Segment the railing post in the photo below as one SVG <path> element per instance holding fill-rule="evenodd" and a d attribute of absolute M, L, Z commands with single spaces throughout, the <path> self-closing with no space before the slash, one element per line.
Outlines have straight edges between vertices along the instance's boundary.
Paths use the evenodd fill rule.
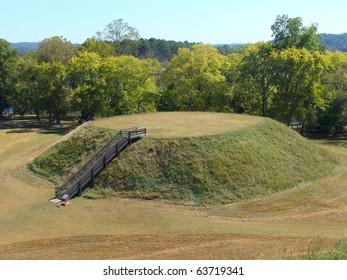
<path fill-rule="evenodd" d="M 131 134 L 129 131 L 128 136 L 128 144 L 131 145 Z"/>
<path fill-rule="evenodd" d="M 95 177 L 94 170 L 92 167 L 91 172 L 91 177 L 92 187 L 94 187 L 94 181 Z"/>
<path fill-rule="evenodd" d="M 107 167 L 107 163 L 106 154 L 103 158 L 103 163 L 105 169 Z"/>
<path fill-rule="evenodd" d="M 119 156 L 119 144 L 117 141 L 116 148 L 116 155 Z"/>
<path fill-rule="evenodd" d="M 78 183 L 78 196 L 81 196 L 82 194 L 82 189 L 80 181 Z"/>

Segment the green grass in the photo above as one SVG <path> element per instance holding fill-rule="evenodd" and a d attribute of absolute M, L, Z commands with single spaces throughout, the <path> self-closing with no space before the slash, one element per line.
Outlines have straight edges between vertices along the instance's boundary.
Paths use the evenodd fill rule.
<path fill-rule="evenodd" d="M 321 250 L 317 249 L 311 250 L 306 254 L 308 255 L 303 256 L 303 259 L 310 260 L 347 260 L 347 242 L 346 240 L 342 240 L 338 242 L 337 242 L 335 246 L 332 249 L 328 250 Z"/>
<path fill-rule="evenodd" d="M 160 133 L 165 137 L 159 138 L 150 136 L 130 146 L 95 179 L 95 188 L 84 193 L 87 197 L 94 198 L 116 195 L 126 197 L 146 199 L 162 199 L 178 203 L 199 205 L 204 204 L 227 203 L 276 192 L 332 174 L 338 164 L 337 159 L 327 151 L 307 140 L 285 126 L 272 120 L 255 118 L 254 122 L 247 115 L 247 124 L 237 128 L 233 126 L 230 130 L 218 128 L 215 135 L 211 135 L 212 126 L 207 136 L 185 137 L 179 138 L 178 132 L 180 129 L 178 123 L 175 136 L 170 139 L 161 128 Z M 30 168 L 56 182 L 60 182 L 67 177 L 73 168 L 77 168 L 112 135 L 109 130 L 91 125 L 83 126 L 59 143 L 42 154 L 30 164 Z M 232 120 L 243 118 L 233 115 L 213 115 L 206 113 L 210 123 L 217 116 Z M 170 120 L 167 114 L 151 114 L 156 123 L 160 122 L 160 116 L 165 116 L 165 126 L 170 127 Z M 190 113 L 196 120 L 189 119 L 189 115 L 184 115 L 183 126 L 186 122 L 201 124 L 194 114 Z M 149 123 L 150 115 L 143 115 Z M 116 118 L 107 122 L 120 120 Z M 176 117 L 173 122 L 179 123 Z"/>
<path fill-rule="evenodd" d="M 227 203 L 242 199 L 263 195 L 283 190 L 304 182 L 314 180 L 332 173 L 337 164 L 337 160 L 327 152 L 308 141 L 286 127 L 272 120 L 266 120 L 265 122 L 227 134 L 203 137 L 164 139 L 157 139 L 147 138 L 128 148 L 119 159 L 113 161 L 96 181 L 96 190 L 102 191 L 111 188 L 119 195 L 131 197 L 150 199 L 160 198 L 183 203 L 203 204 L 208 203 Z"/>
<path fill-rule="evenodd" d="M 42 153 L 31 162 L 30 162 L 28 166 L 30 170 L 48 179 L 57 184 L 62 183 L 64 179 L 77 170 L 81 165 L 110 139 L 114 132 L 108 129 L 97 128 L 87 123 L 86 123 L 67 135 L 57 143 Z"/>

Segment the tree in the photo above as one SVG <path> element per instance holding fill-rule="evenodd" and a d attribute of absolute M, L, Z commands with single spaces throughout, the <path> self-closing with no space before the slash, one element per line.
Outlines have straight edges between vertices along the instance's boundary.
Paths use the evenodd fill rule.
<path fill-rule="evenodd" d="M 199 44 L 193 46 L 193 51 L 183 48 L 178 51 L 178 54 L 173 57 L 171 64 L 166 70 L 164 74 L 164 78 L 167 88 L 176 99 L 177 106 L 181 110 L 204 111 L 222 111 L 229 110 L 228 105 L 231 97 L 229 85 L 226 78 L 223 74 L 229 66 L 226 57 L 220 54 L 216 48 L 206 45 Z M 170 97 L 166 93 L 165 97 Z"/>
<path fill-rule="evenodd" d="M 50 116 L 50 122 L 56 121 L 56 124 L 60 124 L 61 120 L 61 117 L 67 113 L 69 106 L 68 102 L 69 90 L 67 82 L 67 78 L 66 67 L 60 62 L 53 62 L 48 65 L 47 72 L 47 76 L 49 84 L 45 97 L 45 108 L 48 112 Z"/>
<path fill-rule="evenodd" d="M 273 43 L 275 48 L 279 50 L 288 49 L 292 47 L 300 48 L 305 48 L 311 51 L 321 51 L 323 48 L 319 40 L 319 37 L 317 25 L 312 24 L 308 27 L 303 26 L 302 19 L 299 17 L 293 18 L 289 18 L 288 15 L 284 15 L 280 16 L 277 16 L 275 23 L 271 27 L 273 33 L 272 35 L 274 38 Z"/>
<path fill-rule="evenodd" d="M 74 106 L 76 110 L 80 110 L 83 118 L 92 118 L 97 114 L 101 113 L 106 104 L 105 97 L 105 83 L 101 71 L 102 59 L 97 53 L 81 52 L 72 57 L 68 66 L 68 72 L 70 85 L 73 90 L 73 94 L 72 94 Z"/>
<path fill-rule="evenodd" d="M 41 114 L 47 109 L 47 94 L 50 89 L 50 78 L 48 74 L 49 67 L 49 63 L 43 62 L 39 63 L 34 57 L 30 56 L 26 59 L 21 59 L 20 62 L 21 69 L 20 72 L 20 77 L 19 81 L 17 85 L 17 93 L 19 97 L 24 103 L 19 106 L 20 107 L 25 106 L 26 101 L 29 105 L 29 108 L 34 110 L 36 114 L 36 118 L 39 120 L 41 118 Z"/>
<path fill-rule="evenodd" d="M 109 41 L 113 42 L 118 41 L 122 41 L 126 39 L 131 40 L 138 40 L 140 37 L 138 30 L 136 28 L 132 27 L 126 22 L 122 19 L 118 19 L 106 25 L 105 29 L 101 32 L 97 32 L 96 39 L 105 41 Z"/>
<path fill-rule="evenodd" d="M 70 91 L 67 82 L 66 66 L 59 62 L 53 62 L 49 63 L 45 62 L 39 62 L 34 55 L 29 55 L 24 59 L 20 59 L 20 73 L 17 84 L 13 102 L 15 109 L 21 113 L 21 114 L 29 111 L 34 110 L 38 119 L 40 119 L 42 113 L 48 113 L 50 122 L 54 121 L 60 125 L 61 117 L 65 115 L 69 108 L 69 104 L 68 99 Z"/>
<path fill-rule="evenodd" d="M 245 111 L 251 114 L 259 114 L 263 116 L 268 116 L 268 110 L 271 98 L 276 89 L 275 80 L 275 75 L 273 67 L 272 55 L 274 50 L 270 43 L 259 43 L 254 45 L 248 45 L 241 54 L 242 56 L 239 66 L 239 75 L 237 81 L 236 91 L 240 95 L 243 102 L 243 106 Z"/>
<path fill-rule="evenodd" d="M 23 115 L 27 112 L 31 111 L 34 107 L 38 108 L 38 104 L 36 107 L 35 104 L 36 100 L 32 100 L 36 97 L 37 93 L 33 87 L 33 83 L 35 79 L 33 70 L 35 65 L 37 64 L 37 60 L 29 53 L 25 59 L 21 58 L 19 60 L 19 76 L 16 87 L 16 90 L 14 94 L 13 99 L 11 103 L 14 107 L 16 111 Z M 39 115 L 36 117 L 39 118 Z"/>
<path fill-rule="evenodd" d="M 93 38 L 88 38 L 82 45 L 78 47 L 77 51 L 80 52 L 93 52 L 98 54 L 101 58 L 105 58 L 109 56 L 111 56 L 115 54 L 113 46 L 109 42 L 101 41 L 97 40 Z"/>
<path fill-rule="evenodd" d="M 0 117 L 2 117 L 2 113 L 5 109 L 9 107 L 10 105 L 11 96 L 15 90 L 16 79 L 18 71 L 18 52 L 10 48 L 10 43 L 0 38 Z"/>
<path fill-rule="evenodd" d="M 39 47 L 36 52 L 36 54 L 39 59 L 39 61 L 44 62 L 60 62 L 66 65 L 74 54 L 75 50 L 72 43 L 68 41 L 64 38 L 57 36 L 55 36 L 44 40 L 40 43 Z"/>
<path fill-rule="evenodd" d="M 287 124 L 294 120 L 296 120 L 302 123 L 302 131 L 308 118 L 323 101 L 321 97 L 321 89 L 320 82 L 323 71 L 327 66 L 324 56 L 317 52 L 310 52 L 306 49 L 291 48 L 278 52 L 273 52 L 272 56 L 274 62 L 274 66 L 273 70 L 275 74 L 276 84 L 276 91 L 273 98 L 273 102 L 271 110 L 272 116 L 276 119 Z"/>
<path fill-rule="evenodd" d="M 330 63 L 323 76 L 322 80 L 325 104 L 319 108 L 318 117 L 317 121 L 319 130 L 326 133 L 333 132 L 337 133 L 343 131 L 344 126 L 347 122 L 347 53 L 339 52 L 330 53 L 330 52 L 325 55 Z"/>
<path fill-rule="evenodd" d="M 123 55 L 131 55 L 137 57 L 139 56 L 139 47 L 140 41 L 136 40 L 125 39 L 121 41 L 117 41 L 113 42 L 114 50 L 115 48 L 115 53 L 120 56 Z"/>
<path fill-rule="evenodd" d="M 104 90 L 107 101 L 107 115 L 127 114 L 141 112 L 155 111 L 155 103 L 158 90 L 156 86 L 156 74 L 161 71 L 161 66 L 157 61 L 149 59 L 150 60 L 141 60 L 131 56 L 121 56 L 119 57 L 108 57 L 102 64 L 102 72 L 105 79 L 105 88 Z"/>

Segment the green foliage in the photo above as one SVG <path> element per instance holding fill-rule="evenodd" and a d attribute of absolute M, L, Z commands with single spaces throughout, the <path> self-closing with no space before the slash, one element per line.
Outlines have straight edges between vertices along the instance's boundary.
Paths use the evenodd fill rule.
<path fill-rule="evenodd" d="M 138 112 L 155 111 L 155 105 L 157 89 L 156 84 L 156 76 L 161 70 L 159 63 L 153 60 L 140 60 L 132 56 L 122 56 L 118 57 L 110 56 L 103 60 L 97 53 L 80 52 L 71 59 L 69 66 L 69 74 L 71 86 L 74 89 L 73 98 L 76 110 L 81 110 L 83 116 L 89 116 L 94 117 L 95 115 L 110 116 L 117 114 L 128 114 Z"/>
<path fill-rule="evenodd" d="M 268 108 L 270 105 L 271 97 L 275 90 L 276 86 L 275 77 L 275 73 L 273 70 L 273 64 L 272 55 L 274 51 L 272 45 L 269 43 L 260 43 L 253 45 L 247 45 L 242 54 L 241 59 L 238 65 L 239 74 L 237 80 L 237 85 L 233 91 L 236 91 L 240 100 L 237 102 L 241 103 L 247 113 L 268 116 Z"/>
<path fill-rule="evenodd" d="M 271 27 L 273 34 L 274 39 L 273 43 L 276 49 L 282 50 L 292 48 L 305 48 L 311 51 L 319 51 L 323 49 L 323 47 L 320 43 L 319 38 L 317 31 L 317 26 L 313 24 L 308 27 L 304 27 L 302 21 L 301 17 L 293 18 L 289 18 L 288 15 L 283 15 L 281 16 L 277 16 L 275 23 Z"/>
<path fill-rule="evenodd" d="M 318 122 L 318 127 L 320 131 L 329 133 L 332 132 L 342 132 L 347 120 L 347 53 L 336 52 L 334 53 L 327 53 L 327 59 L 330 67 L 325 72 L 322 79 L 322 83 L 324 91 L 324 97 L 325 103 L 320 109 L 317 122 Z"/>
<path fill-rule="evenodd" d="M 300 124 L 302 132 L 307 128 L 321 129 L 327 132 L 341 132 L 346 122 L 346 72 L 347 66 L 345 54 L 324 52 L 320 44 L 316 25 L 303 26 L 301 17 L 293 18 L 284 15 L 278 16 L 272 27 L 274 41 L 247 45 L 236 52 L 230 53 L 228 46 L 219 46 L 220 52 L 214 47 L 208 45 L 152 39 L 138 39 L 138 32 L 122 20 L 117 20 L 108 25 L 98 39 L 88 39 L 78 49 L 76 53 L 71 43 L 57 36 L 42 41 L 36 53 L 18 61 L 17 54 L 5 64 L 1 64 L 2 72 L 0 87 L 0 112 L 13 105 L 18 112 L 23 113 L 34 110 L 39 118 L 41 114 L 47 114 L 58 122 L 69 110 L 81 112 L 82 117 L 109 116 L 154 111 L 208 111 L 245 113 L 256 115 L 269 116 L 287 124 L 294 122 Z M 4 58 L 6 45 L 1 51 Z M 19 79 L 17 68 L 18 63 L 20 68 Z"/>
<path fill-rule="evenodd" d="M 123 39 L 125 40 L 112 42 L 115 54 L 119 56 L 124 55 L 131 55 L 141 59 L 155 59 L 161 62 L 166 62 L 172 60 L 173 56 L 177 54 L 180 48 L 185 48 L 192 49 L 192 46 L 196 43 L 191 43 L 186 41 L 182 42 L 178 42 L 170 40 L 156 39 L 155 38 L 145 39 L 142 38 L 138 40 Z"/>
<path fill-rule="evenodd" d="M 64 64 L 67 64 L 73 55 L 75 51 L 72 43 L 63 38 L 58 36 L 55 36 L 44 40 L 40 43 L 39 47 L 36 52 L 36 54 L 40 61 L 49 63 L 50 62 L 60 62 Z"/>
<path fill-rule="evenodd" d="M 304 259 L 311 260 L 347 260 L 347 242 L 346 240 L 342 240 L 336 244 L 333 249 L 327 250 L 310 250 L 308 254 L 304 256 Z"/>
<path fill-rule="evenodd" d="M 319 116 L 318 120 L 319 130 L 323 132 L 330 133 L 332 132 L 337 133 L 342 133 L 344 129 L 344 126 L 347 122 L 347 92 L 343 92 L 345 93 L 340 93 L 332 97 L 332 99 L 327 102 L 325 109 Z"/>
<path fill-rule="evenodd" d="M 97 40 L 93 38 L 89 38 L 76 50 L 79 52 L 92 52 L 97 53 L 100 57 L 105 58 L 109 56 L 111 56 L 115 54 L 114 50 L 111 43 L 106 42 Z"/>
<path fill-rule="evenodd" d="M 168 90 L 177 98 L 175 102 L 180 110 L 193 111 L 224 111 L 227 106 L 230 99 L 230 92 L 228 88 L 228 81 L 222 72 L 227 72 L 229 65 L 225 57 L 218 53 L 217 49 L 211 46 L 201 45 L 194 45 L 192 52 L 188 49 L 180 49 L 178 53 L 172 60 L 170 65 L 166 70 L 164 74 L 164 80 L 168 87 Z"/>
<path fill-rule="evenodd" d="M 16 97 L 18 94 L 19 100 L 24 101 L 24 105 L 28 103 L 30 107 L 35 110 L 38 119 L 40 119 L 40 115 L 45 111 L 46 107 L 46 92 L 48 92 L 50 87 L 50 78 L 48 72 L 49 67 L 49 63 L 40 63 L 33 57 L 29 57 L 26 59 L 21 59 L 20 62 L 21 68 L 20 75 L 20 79 L 17 88 Z"/>
<path fill-rule="evenodd" d="M 83 117 L 94 117 L 97 113 L 102 111 L 102 109 L 105 105 L 105 101 L 104 80 L 102 76 L 102 59 L 97 53 L 81 52 L 71 58 L 68 67 L 70 84 L 73 90 L 74 108 L 81 111 Z"/>
<path fill-rule="evenodd" d="M 140 60 L 132 56 L 121 56 L 119 57 L 110 57 L 104 61 L 102 67 L 103 75 L 105 78 L 105 89 L 107 100 L 106 115 L 127 114 L 142 112 L 155 111 L 155 103 L 157 91 L 156 82 L 155 78 L 157 73 L 160 73 L 161 67 L 157 61 L 151 60 Z"/>
<path fill-rule="evenodd" d="M 67 101 L 69 96 L 69 90 L 67 80 L 67 76 L 66 67 L 60 62 L 53 62 L 49 65 L 47 73 L 49 76 L 49 88 L 47 88 L 45 99 L 46 101 L 45 107 L 48 112 L 50 116 L 54 118 L 57 124 L 60 124 L 61 117 L 65 115 L 68 111 L 69 105 Z M 53 119 L 50 120 L 53 121 Z"/>
<path fill-rule="evenodd" d="M 2 116 L 2 112 L 10 105 L 10 101 L 16 84 L 16 80 L 18 73 L 18 52 L 10 48 L 10 43 L 0 38 L 0 117 Z"/>
<path fill-rule="evenodd" d="M 310 52 L 305 49 L 290 48 L 279 52 L 273 52 L 272 56 L 273 62 L 273 71 L 275 72 L 276 90 L 273 99 L 272 115 L 275 119 L 288 124 L 294 120 L 298 120 L 302 123 L 306 122 L 310 108 L 320 105 L 321 97 L 320 78 L 327 64 L 323 56 L 318 52 Z"/>
<path fill-rule="evenodd" d="M 69 109 L 69 105 L 67 101 L 69 94 L 69 90 L 67 82 L 67 78 L 66 67 L 60 62 L 54 62 L 48 63 L 44 62 L 40 62 L 32 56 L 25 59 L 19 59 L 20 69 L 20 77 L 18 80 L 17 85 L 12 104 L 16 106 L 16 109 L 24 113 L 32 109 L 34 109 L 39 120 L 41 113 L 46 112 L 50 115 L 50 120 L 55 119 L 56 123 L 59 124 L 61 117 L 65 115 Z"/>

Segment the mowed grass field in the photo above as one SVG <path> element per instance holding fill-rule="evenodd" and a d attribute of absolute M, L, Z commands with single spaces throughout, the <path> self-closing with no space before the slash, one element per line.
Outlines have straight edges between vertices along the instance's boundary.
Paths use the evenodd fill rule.
<path fill-rule="evenodd" d="M 54 185 L 28 171 L 26 167 L 29 162 L 44 150 L 64 137 L 57 130 L 34 128 L 26 129 L 4 127 L 0 128 L 0 188 L 3 200 L 0 206 L 0 259 L 266 259 L 295 258 L 317 248 L 326 249 L 333 247 L 335 243 L 347 237 L 347 148 L 324 145 L 324 148 L 335 154 L 342 162 L 337 172 L 331 176 L 287 190 L 269 195 L 225 205 L 189 206 L 171 204 L 160 201 L 150 201 L 112 197 L 114 198 L 92 200 L 81 198 L 74 199 L 71 206 L 58 208 L 48 200 L 54 195 Z M 182 113 L 165 113 L 166 122 L 157 117 L 146 115 L 137 115 L 127 119 L 124 117 L 95 121 L 93 125 L 115 129 L 131 126 L 147 127 L 151 137 L 165 138 L 170 137 L 222 134 L 262 122 L 262 118 L 235 116 L 227 118 L 226 114 Z M 222 122 L 223 117 L 228 125 Z"/>

